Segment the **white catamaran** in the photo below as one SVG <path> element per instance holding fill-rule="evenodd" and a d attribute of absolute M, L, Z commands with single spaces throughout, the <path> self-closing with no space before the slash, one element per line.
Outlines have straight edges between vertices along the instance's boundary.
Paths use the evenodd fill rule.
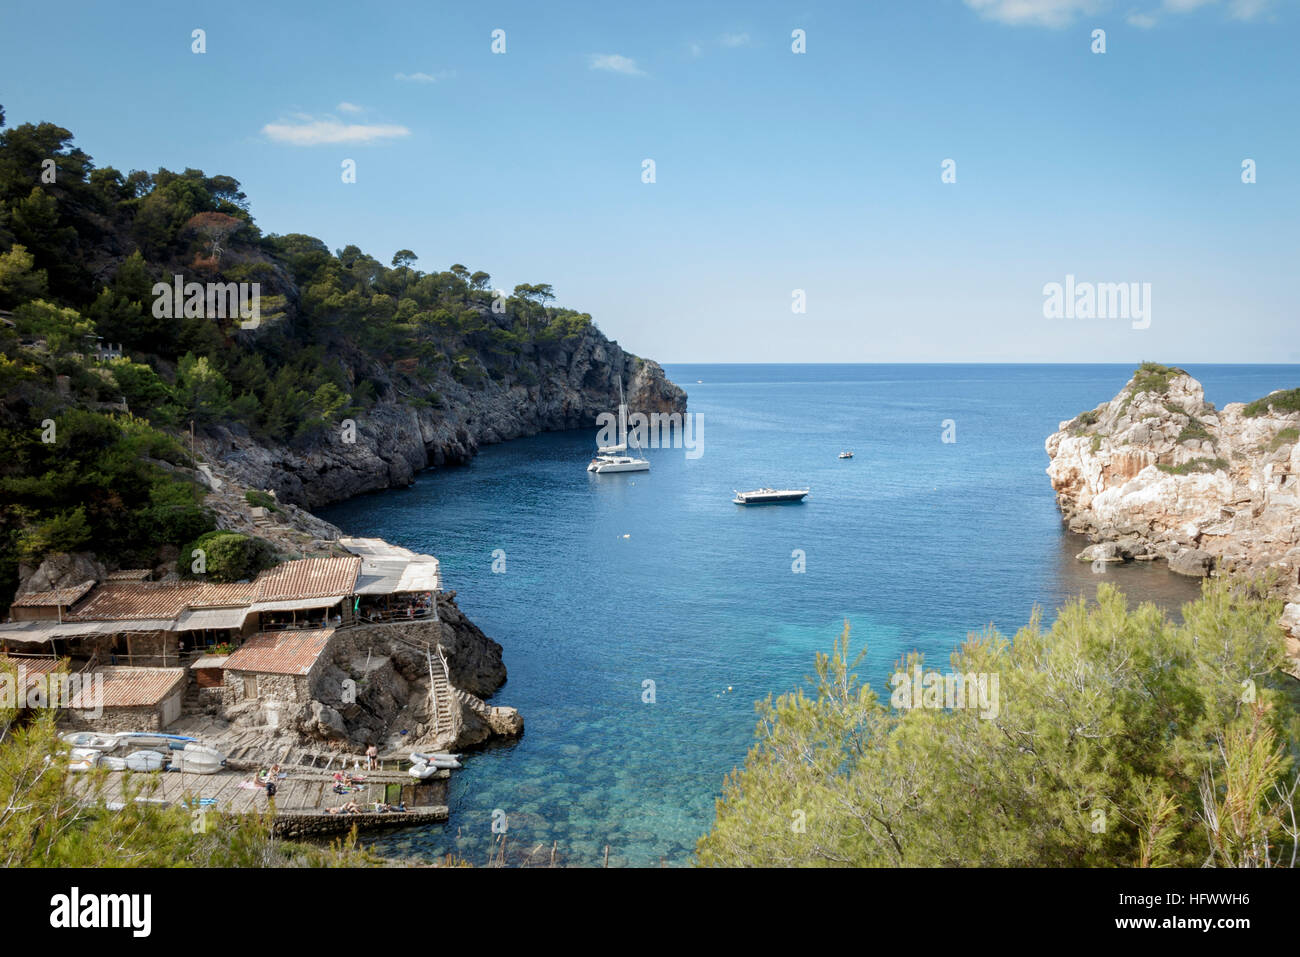
<path fill-rule="evenodd" d="M 588 465 L 587 470 L 599 474 L 621 472 L 649 471 L 650 462 L 641 453 L 638 447 L 636 456 L 627 454 L 627 433 L 626 408 L 621 378 L 619 382 L 619 436 L 621 440 L 618 444 L 607 446 L 598 446 L 597 454 Z"/>

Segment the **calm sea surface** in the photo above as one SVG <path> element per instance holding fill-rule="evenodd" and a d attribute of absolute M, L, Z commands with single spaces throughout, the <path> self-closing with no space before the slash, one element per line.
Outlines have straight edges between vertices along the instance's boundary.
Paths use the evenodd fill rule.
<path fill-rule="evenodd" d="M 703 419 L 703 455 L 690 460 L 680 448 L 649 451 L 649 473 L 596 476 L 585 471 L 595 432 L 549 434 L 486 448 L 469 466 L 424 473 L 412 488 L 368 495 L 320 512 L 350 534 L 374 536 L 437 556 L 464 612 L 504 647 L 509 680 L 493 701 L 521 709 L 527 730 L 517 743 L 473 754 L 453 777 L 449 825 L 391 833 L 373 842 L 385 855 L 428 858 L 452 851 L 479 865 L 489 858 L 494 810 L 506 812 L 512 861 L 548 859 L 554 841 L 566 864 L 598 864 L 608 845 L 610 865 L 687 864 L 697 837 L 709 827 L 723 775 L 742 762 L 753 736 L 755 700 L 792 689 L 811 671 L 815 651 L 828 650 L 846 618 L 869 651 L 862 677 L 881 687 L 895 660 L 912 648 L 938 663 L 970 632 L 991 624 L 1010 636 L 1039 604 L 1048 612 L 1106 580 L 1173 610 L 1196 594 L 1197 584 L 1139 562 L 1097 575 L 1073 557 L 1087 542 L 1063 529 L 1046 474 L 1045 439 L 1062 421 L 1115 395 L 1132 373 L 1130 366 L 854 365 L 669 365 L 666 373 L 689 392 L 689 409 Z M 1299 385 L 1297 366 L 1189 366 L 1218 406 Z M 803 505 L 744 508 L 731 503 L 732 491 L 763 485 L 813 489 Z M 941 442 L 945 419 L 955 423 L 956 443 Z M 792 571 L 795 549 L 806 555 L 806 572 Z M 645 681 L 654 681 L 655 704 L 642 703 Z M 492 572 L 496 549 L 505 552 L 505 573 Z"/>

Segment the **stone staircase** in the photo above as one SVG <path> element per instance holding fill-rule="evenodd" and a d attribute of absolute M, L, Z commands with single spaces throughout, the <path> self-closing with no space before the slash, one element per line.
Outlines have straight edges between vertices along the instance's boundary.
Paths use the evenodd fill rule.
<path fill-rule="evenodd" d="M 432 665 L 432 679 L 431 692 L 435 709 L 435 731 L 440 734 L 453 730 L 454 717 L 452 707 L 453 695 L 456 691 L 449 681 L 447 665 L 440 646 L 438 645 L 436 659 Z"/>

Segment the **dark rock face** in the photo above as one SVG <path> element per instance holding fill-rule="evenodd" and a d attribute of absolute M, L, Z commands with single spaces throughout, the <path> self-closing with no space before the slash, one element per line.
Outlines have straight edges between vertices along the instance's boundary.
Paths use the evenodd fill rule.
<path fill-rule="evenodd" d="M 106 573 L 104 566 L 92 553 L 57 553 L 46 558 L 39 567 L 34 569 L 29 566 L 20 566 L 19 573 L 21 584 L 17 591 L 18 596 L 59 588 L 71 587 L 89 580 L 102 581 Z"/>
<path fill-rule="evenodd" d="M 506 681 L 506 670 L 503 660 L 503 648 L 468 619 L 455 603 L 455 591 L 439 595 L 437 608 L 443 627 L 442 646 L 446 655 L 451 684 L 480 698 L 486 698 L 499 689 Z"/>
<path fill-rule="evenodd" d="M 466 748 L 498 736 L 514 736 L 522 731 L 522 720 L 513 709 L 487 706 L 482 700 L 501 687 L 507 678 L 500 645 L 486 635 L 457 608 L 454 592 L 438 595 L 439 620 L 353 628 L 337 635 L 328 662 L 313 689 L 313 699 L 295 725 L 304 738 L 345 743 L 359 749 L 371 743 L 393 742 L 395 733 L 405 732 L 403 746 L 415 749 Z M 426 658 L 425 648 L 440 646 L 445 655 L 457 719 L 455 729 L 437 728 L 430 696 L 430 667 L 440 668 L 440 662 Z"/>
<path fill-rule="evenodd" d="M 410 484 L 420 469 L 468 463 L 481 446 L 548 431 L 589 428 L 595 431 L 598 414 L 617 412 L 620 380 L 623 384 L 630 412 L 686 412 L 686 392 L 666 379 L 660 365 L 628 354 L 593 328 L 566 346 L 558 348 L 541 363 L 543 375 L 535 382 L 509 376 L 499 380 L 487 377 L 474 389 L 443 373 L 436 384 L 436 402 L 411 402 L 401 386 L 382 369 L 375 372 L 386 385 L 379 402 L 355 420 L 355 438 L 341 429 L 305 442 L 270 443 L 254 438 L 241 428 L 210 428 L 203 442 L 205 454 L 221 463 L 222 471 L 247 487 L 275 490 L 280 500 L 309 508 L 337 502 L 361 493 Z"/>

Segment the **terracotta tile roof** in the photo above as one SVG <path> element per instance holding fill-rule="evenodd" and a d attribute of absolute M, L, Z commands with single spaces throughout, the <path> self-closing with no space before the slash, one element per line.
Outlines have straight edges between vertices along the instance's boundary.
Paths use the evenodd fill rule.
<path fill-rule="evenodd" d="M 56 672 L 63 661 L 59 659 L 47 658 L 16 658 L 0 655 L 0 668 L 13 668 L 16 677 L 21 676 L 26 687 L 46 675 Z"/>
<path fill-rule="evenodd" d="M 75 620 L 175 619 L 203 586 L 195 583 L 109 582 L 99 586 L 81 608 L 67 618 Z"/>
<path fill-rule="evenodd" d="M 320 629 L 272 632 L 267 632 L 254 636 L 228 657 L 223 666 L 225 670 L 258 673 L 294 675 L 306 675 L 325 648 L 334 631 L 333 629 Z"/>
<path fill-rule="evenodd" d="M 149 579 L 152 574 L 152 570 L 147 568 L 141 569 L 124 569 L 108 572 L 105 576 L 105 581 L 144 581 Z"/>
<path fill-rule="evenodd" d="M 69 706 L 74 709 L 92 708 L 99 704 L 105 707 L 135 707 L 156 705 L 171 695 L 185 680 L 185 670 L 180 668 L 161 668 L 114 666 L 101 666 L 92 673 L 96 680 L 75 695 Z M 103 699 L 95 700 L 100 687 Z"/>
<path fill-rule="evenodd" d="M 288 562 L 259 574 L 256 584 L 255 600 L 260 601 L 351 595 L 355 586 L 362 559 L 355 557 L 305 559 Z"/>
<path fill-rule="evenodd" d="M 42 607 L 69 606 L 74 604 L 93 588 L 95 584 L 93 579 L 75 585 L 62 588 L 30 593 L 17 598 L 11 603 L 11 607 Z"/>
<path fill-rule="evenodd" d="M 247 605 L 252 602 L 256 587 L 254 583 L 244 582 L 240 583 L 205 583 L 189 602 L 190 608 L 233 607 Z"/>

